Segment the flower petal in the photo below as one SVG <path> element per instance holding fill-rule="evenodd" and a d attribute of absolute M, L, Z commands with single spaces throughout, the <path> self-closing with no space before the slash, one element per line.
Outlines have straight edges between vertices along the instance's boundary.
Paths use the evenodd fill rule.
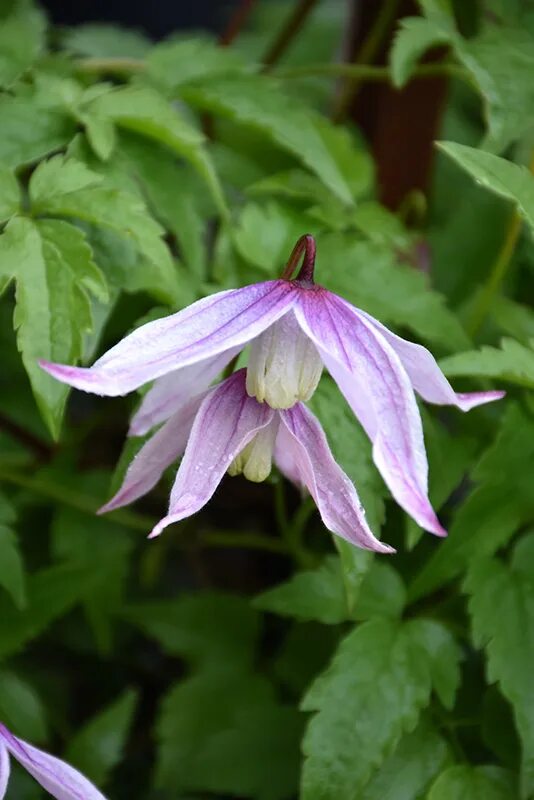
<path fill-rule="evenodd" d="M 296 295 L 289 282 L 279 280 L 250 285 L 241 289 L 222 292 L 200 300 L 176 314 L 145 324 L 127 336 L 105 354 L 90 368 L 80 368 L 40 361 L 40 366 L 58 380 L 85 391 L 109 396 L 124 395 L 145 383 L 169 372 L 209 358 L 232 348 L 241 346 L 259 334 L 278 319 L 294 304 Z"/>
<path fill-rule="evenodd" d="M 282 421 L 279 433 L 279 449 L 289 451 L 291 460 L 297 468 L 300 480 L 306 485 L 316 504 L 326 527 L 352 544 L 373 551 L 385 553 L 394 552 L 393 548 L 379 541 L 372 533 L 365 519 L 365 513 L 353 484 L 334 459 L 319 421 L 303 404 L 299 403 L 290 409 L 279 411 Z"/>
<path fill-rule="evenodd" d="M 184 406 L 190 398 L 206 390 L 215 378 L 239 352 L 242 347 L 235 347 L 201 362 L 169 373 L 157 379 L 153 386 L 144 397 L 138 409 L 132 418 L 129 431 L 129 436 L 142 436 L 156 425 L 167 420 Z"/>
<path fill-rule="evenodd" d="M 195 416 L 204 397 L 205 391 L 192 399 L 181 408 L 144 444 L 129 466 L 122 484 L 119 490 L 110 501 L 100 508 L 98 513 L 105 513 L 131 503 L 147 493 L 156 485 L 164 471 L 168 467 L 184 453 Z"/>
<path fill-rule="evenodd" d="M 10 762 L 9 753 L 1 738 L 0 740 L 0 800 L 4 798 L 6 793 L 10 774 Z"/>
<path fill-rule="evenodd" d="M 239 370 L 209 393 L 202 403 L 194 422 L 186 449 L 171 494 L 168 514 L 156 526 L 149 536 L 153 537 L 159 535 L 165 527 L 195 513 L 208 502 L 233 460 L 259 430 L 269 424 L 275 412 L 265 404 L 261 404 L 247 395 L 245 388 L 245 370 Z"/>
<path fill-rule="evenodd" d="M 323 290 L 318 292 L 302 292 L 296 314 L 300 323 L 319 349 L 326 365 L 373 442 L 373 459 L 396 501 L 425 529 L 437 535 L 446 535 L 430 504 L 428 497 L 428 469 L 421 420 L 410 381 L 397 355 L 379 331 L 354 308 L 336 296 Z"/>
<path fill-rule="evenodd" d="M 410 379 L 414 389 L 428 402 L 439 405 L 454 405 L 465 412 L 477 406 L 498 400 L 505 396 L 506 392 L 498 390 L 470 393 L 456 393 L 441 370 L 432 354 L 423 346 L 406 340 L 389 331 L 385 326 L 365 312 L 359 310 L 359 314 L 365 317 L 383 336 L 399 356 L 400 360 Z"/>
<path fill-rule="evenodd" d="M 100 791 L 86 778 L 79 772 L 58 758 L 46 753 L 16 737 L 2 725 L 0 725 L 0 735 L 3 739 L 6 747 L 17 761 L 37 780 L 39 784 L 57 800 L 106 800 Z"/>

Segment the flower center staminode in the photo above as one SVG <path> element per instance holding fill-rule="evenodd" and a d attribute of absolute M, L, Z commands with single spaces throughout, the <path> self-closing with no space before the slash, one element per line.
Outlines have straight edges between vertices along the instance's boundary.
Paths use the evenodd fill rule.
<path fill-rule="evenodd" d="M 274 446 L 279 425 L 279 420 L 275 418 L 264 428 L 258 432 L 233 461 L 228 469 L 228 475 L 235 476 L 241 474 L 252 482 L 262 482 L 268 477 L 271 471 Z"/>
<path fill-rule="evenodd" d="M 321 376 L 323 365 L 315 346 L 302 331 L 293 313 L 289 312 L 265 331 L 252 342 L 250 356 L 247 368 L 246 390 L 249 395 L 256 398 L 261 403 L 265 402 L 271 407 L 277 409 L 289 408 L 299 401 L 306 401 L 311 397 L 317 386 Z"/>
<path fill-rule="evenodd" d="M 289 408 L 299 401 L 307 401 L 316 389 L 322 373 L 322 361 L 315 346 L 302 331 L 293 313 L 289 312 L 252 341 L 251 352 L 247 369 L 246 389 L 249 396 L 254 397 L 261 403 L 265 402 L 274 409 L 284 409 Z M 314 287 L 314 272 L 316 247 L 314 237 L 308 233 L 299 238 L 283 271 L 282 279 L 299 284 L 302 289 Z M 302 256 L 302 265 L 297 269 Z M 297 275 L 293 278 L 294 272 L 298 269 Z"/>

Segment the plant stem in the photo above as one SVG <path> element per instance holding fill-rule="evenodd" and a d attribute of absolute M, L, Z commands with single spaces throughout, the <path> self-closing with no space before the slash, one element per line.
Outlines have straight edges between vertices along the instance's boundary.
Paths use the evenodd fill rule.
<path fill-rule="evenodd" d="M 278 62 L 289 46 L 301 29 L 307 17 L 317 4 L 318 0 L 298 0 L 292 12 L 286 22 L 269 47 L 261 60 L 263 64 L 264 71 L 268 71 L 274 64 Z"/>
<path fill-rule="evenodd" d="M 523 220 L 519 212 L 515 210 L 510 218 L 503 243 L 491 270 L 487 281 L 478 297 L 473 310 L 470 322 L 467 326 L 467 332 L 472 337 L 478 332 L 490 310 L 493 300 L 503 281 L 511 262 L 521 232 Z M 529 172 L 534 175 L 534 151 L 529 164 Z"/>
<path fill-rule="evenodd" d="M 244 26 L 252 10 L 256 0 L 241 0 L 241 2 L 233 14 L 226 28 L 221 35 L 219 39 L 219 44 L 224 47 L 228 46 L 237 38 Z"/>
<path fill-rule="evenodd" d="M 208 531 L 199 534 L 199 542 L 203 545 L 225 548 L 240 548 L 253 549 L 280 554 L 288 554 L 288 549 L 285 543 L 279 539 L 269 537 L 259 534 L 243 532 Z"/>
<path fill-rule="evenodd" d="M 372 27 L 354 59 L 354 65 L 364 65 L 372 63 L 377 56 L 388 33 L 395 19 L 400 0 L 384 0 Z M 332 115 L 333 121 L 339 123 L 345 118 L 357 95 L 361 82 L 360 76 L 354 75 L 348 80 L 336 102 Z"/>

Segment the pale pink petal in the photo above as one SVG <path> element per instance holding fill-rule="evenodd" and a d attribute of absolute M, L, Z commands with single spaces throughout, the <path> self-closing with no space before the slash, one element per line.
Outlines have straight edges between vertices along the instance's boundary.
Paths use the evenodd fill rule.
<path fill-rule="evenodd" d="M 204 397 L 204 392 L 183 405 L 144 445 L 137 454 L 129 466 L 122 485 L 119 490 L 109 502 L 100 508 L 98 513 L 105 513 L 131 503 L 147 493 L 157 484 L 166 468 L 174 462 L 184 453 L 195 416 Z"/>
<path fill-rule="evenodd" d="M 185 452 L 171 494 L 168 514 L 156 526 L 150 536 L 158 536 L 165 527 L 195 513 L 208 502 L 233 460 L 250 441 L 256 433 L 270 423 L 275 412 L 265 404 L 261 404 L 247 395 L 245 387 L 245 370 L 239 370 L 210 392 L 204 400 L 196 416 Z"/>
<path fill-rule="evenodd" d="M 10 766 L 9 753 L 2 740 L 0 738 L 0 800 L 2 800 L 5 796 L 9 780 L 10 772 Z"/>
<path fill-rule="evenodd" d="M 0 724 L 0 735 L 3 739 L 7 748 L 13 757 L 36 779 L 39 784 L 57 800 L 106 800 L 100 791 L 86 778 L 79 772 L 61 760 L 38 749 L 11 734 L 4 726 Z"/>
<path fill-rule="evenodd" d="M 283 425 L 279 428 L 279 451 L 285 450 L 290 453 L 291 460 L 297 467 L 299 478 L 307 487 L 317 506 L 326 527 L 352 544 L 367 549 L 384 553 L 394 552 L 393 548 L 379 541 L 372 533 L 365 518 L 365 513 L 353 484 L 334 459 L 319 421 L 303 404 L 299 403 L 291 408 L 279 412 Z"/>
<path fill-rule="evenodd" d="M 172 371 L 209 358 L 232 348 L 243 346 L 282 316 L 295 302 L 296 294 L 289 282 L 279 280 L 250 285 L 241 289 L 222 292 L 200 300 L 176 314 L 147 323 L 128 335 L 104 355 L 90 368 L 80 368 L 40 361 L 40 366 L 58 380 L 85 391 L 109 396 L 123 395 L 156 378 Z"/>
<path fill-rule="evenodd" d="M 157 379 L 152 387 L 144 397 L 138 409 L 132 418 L 129 431 L 129 436 L 142 436 L 156 425 L 168 419 L 182 408 L 188 401 L 192 397 L 207 389 L 216 377 L 240 351 L 241 347 L 233 348 L 206 360 L 172 372 Z"/>
<path fill-rule="evenodd" d="M 428 469 L 421 420 L 410 381 L 396 353 L 377 329 L 353 308 L 336 296 L 324 290 L 301 292 L 299 304 L 295 312 L 300 323 L 319 349 L 327 367 L 338 381 L 341 390 L 373 442 L 373 458 L 395 500 L 425 529 L 438 535 L 446 535 L 428 500 Z"/>
<path fill-rule="evenodd" d="M 428 402 L 439 405 L 455 405 L 463 411 L 468 411 L 477 406 L 498 400 L 505 396 L 505 392 L 499 390 L 470 393 L 455 393 L 449 382 L 441 370 L 432 354 L 421 345 L 407 341 L 388 330 L 385 326 L 365 312 L 357 311 L 364 317 L 378 330 L 396 352 L 411 381 L 413 388 Z"/>

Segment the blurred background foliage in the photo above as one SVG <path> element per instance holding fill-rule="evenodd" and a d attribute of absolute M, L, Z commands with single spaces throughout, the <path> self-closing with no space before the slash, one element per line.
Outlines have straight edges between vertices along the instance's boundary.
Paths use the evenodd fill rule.
<path fill-rule="evenodd" d="M 533 273 L 534 184 L 534 4 L 525 0 L 391 0 L 243 2 L 201 21 L 205 31 L 171 31 L 171 3 L 126 4 L 49 4 L 52 19 L 28 0 L 1 0 L 0 5 L 0 501 L 0 718 L 19 735 L 70 759 L 114 798 L 229 798 L 329 800 L 499 800 L 534 797 L 534 493 L 534 353 Z M 97 518 L 94 511 L 110 496 L 139 442 L 125 438 L 136 397 L 103 399 L 69 392 L 37 368 L 37 358 L 87 363 L 134 327 L 226 287 L 277 277 L 297 237 L 306 231 L 318 238 L 317 280 L 403 334 L 430 347 L 457 388 L 505 387 L 507 401 L 463 415 L 446 408 L 423 409 L 432 499 L 451 535 L 444 542 L 425 535 L 393 504 L 372 463 L 369 444 L 327 375 L 311 401 L 339 461 L 358 487 L 373 529 L 398 548 L 397 556 L 374 558 L 327 536 L 313 507 L 275 474 L 261 486 L 228 477 L 208 508 L 149 544 L 144 536 L 164 509 L 171 477 L 135 507 Z M 38 787 L 17 770 L 8 796 L 22 800 L 40 797 Z"/>

